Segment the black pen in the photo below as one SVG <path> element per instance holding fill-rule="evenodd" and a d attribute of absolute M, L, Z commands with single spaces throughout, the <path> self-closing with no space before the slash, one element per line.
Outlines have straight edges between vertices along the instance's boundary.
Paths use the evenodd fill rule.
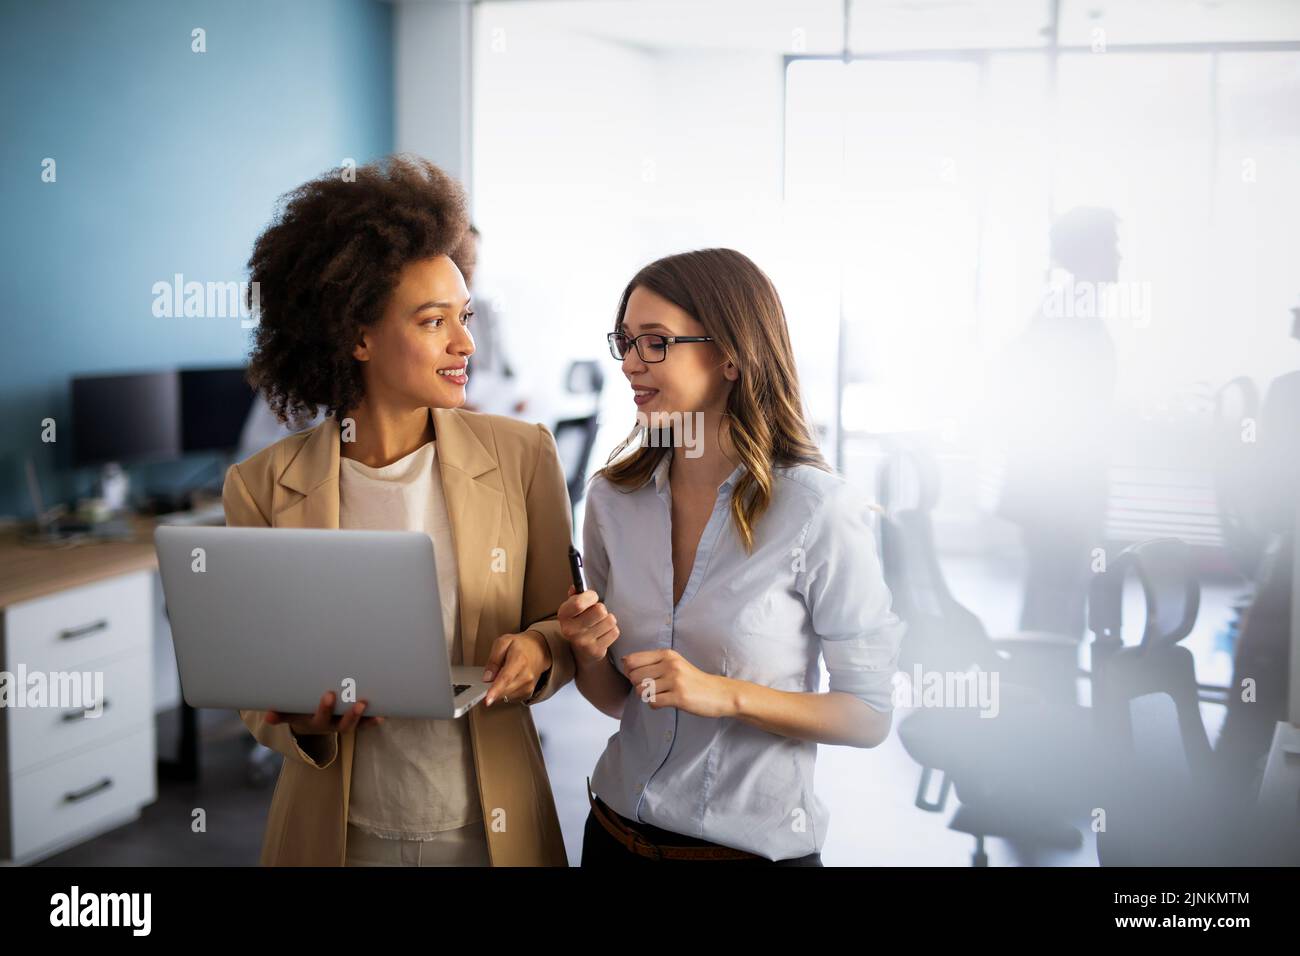
<path fill-rule="evenodd" d="M 575 593 L 582 593 L 587 589 L 584 580 L 582 570 L 582 560 L 581 555 L 576 548 L 570 545 L 569 550 L 569 560 L 573 585 L 575 589 Z"/>

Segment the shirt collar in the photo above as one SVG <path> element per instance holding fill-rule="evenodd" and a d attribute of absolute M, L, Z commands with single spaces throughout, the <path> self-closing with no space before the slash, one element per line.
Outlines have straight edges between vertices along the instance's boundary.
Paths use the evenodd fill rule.
<path fill-rule="evenodd" d="M 672 454 L 671 449 L 660 454 L 662 455 L 652 474 L 655 484 L 656 492 L 662 493 L 668 485 L 668 475 Z"/>
<path fill-rule="evenodd" d="M 652 473 L 656 491 L 661 493 L 667 488 L 669 480 L 669 470 L 671 463 L 672 453 L 671 449 L 664 453 Z M 746 470 L 744 465 L 740 463 L 718 487 L 718 491 L 720 495 L 731 490 L 738 482 Z"/>
<path fill-rule="evenodd" d="M 737 483 L 745 472 L 745 466 L 742 464 L 737 466 L 718 488 L 719 494 L 721 494 L 725 491 L 730 491 Z"/>

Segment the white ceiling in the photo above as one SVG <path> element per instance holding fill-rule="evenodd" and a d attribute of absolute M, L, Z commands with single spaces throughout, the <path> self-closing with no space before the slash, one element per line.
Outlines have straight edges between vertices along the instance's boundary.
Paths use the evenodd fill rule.
<path fill-rule="evenodd" d="M 652 51 L 706 50 L 780 53 L 839 53 L 843 45 L 842 0 L 480 0 L 483 7 L 530 8 L 530 12 L 544 15 L 549 26 L 561 26 L 627 46 Z M 1300 39 L 1300 0 L 1062 0 L 1062 42 L 1090 46 L 1099 27 L 1109 44 L 1131 43 Z M 853 0 L 850 43 L 855 51 L 1042 45 L 1049 20 L 1049 0 Z"/>

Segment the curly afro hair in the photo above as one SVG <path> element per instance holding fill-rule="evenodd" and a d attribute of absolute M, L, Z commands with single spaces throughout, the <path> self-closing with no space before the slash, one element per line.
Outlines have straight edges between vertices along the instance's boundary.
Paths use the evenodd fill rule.
<path fill-rule="evenodd" d="M 260 390 L 280 421 L 298 425 L 315 416 L 321 406 L 334 417 L 357 405 L 365 393 L 360 368 L 351 354 L 363 328 L 379 321 L 402 268 L 408 263 L 445 254 L 460 266 L 472 264 L 472 242 L 466 197 L 460 183 L 431 163 L 418 157 L 394 156 L 350 170 L 334 169 L 282 196 L 273 222 L 257 239 L 250 260 L 250 308 L 257 304 L 260 317 L 247 375 L 250 385 Z"/>

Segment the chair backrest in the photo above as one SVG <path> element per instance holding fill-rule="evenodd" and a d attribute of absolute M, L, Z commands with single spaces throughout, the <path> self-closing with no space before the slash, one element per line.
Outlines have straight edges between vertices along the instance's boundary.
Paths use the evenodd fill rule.
<path fill-rule="evenodd" d="M 1200 784 L 1212 774 L 1210 745 L 1200 713 L 1193 655 L 1179 643 L 1192 631 L 1199 608 L 1200 587 L 1191 567 L 1189 548 L 1179 539 L 1165 538 L 1142 542 L 1127 549 L 1090 583 L 1089 626 L 1097 637 L 1092 645 L 1093 705 L 1100 745 L 1116 766 L 1151 776 L 1160 782 Z M 1136 575 L 1146 599 L 1146 619 L 1139 641 L 1125 646 L 1121 631 L 1124 584 L 1130 571 Z"/>
<path fill-rule="evenodd" d="M 909 625 L 900 650 L 899 667 L 906 670 L 919 663 L 925 670 L 964 671 L 974 663 L 985 669 L 996 669 L 999 659 L 979 618 L 957 600 L 950 591 L 937 557 L 931 512 L 939 497 L 939 472 L 936 458 L 922 446 L 893 442 L 888 447 L 888 456 L 877 473 L 878 499 L 886 509 L 880 525 L 883 572 L 898 614 Z"/>
<path fill-rule="evenodd" d="M 602 391 L 604 382 L 604 373 L 601 367 L 597 362 L 589 360 L 578 360 L 570 363 L 567 369 L 565 379 L 565 388 L 569 393 L 584 394 L 592 393 L 598 394 Z"/>
<path fill-rule="evenodd" d="M 1190 564 L 1190 552 L 1185 542 L 1175 538 L 1157 538 L 1132 545 L 1111 561 L 1105 571 L 1096 575 L 1091 582 L 1089 600 L 1089 627 L 1100 642 L 1118 647 L 1123 641 L 1121 633 L 1123 587 L 1128 573 L 1134 570 L 1142 587 L 1147 607 L 1144 629 L 1138 645 L 1142 649 L 1176 645 L 1192 631 L 1199 609 L 1200 588 Z"/>

